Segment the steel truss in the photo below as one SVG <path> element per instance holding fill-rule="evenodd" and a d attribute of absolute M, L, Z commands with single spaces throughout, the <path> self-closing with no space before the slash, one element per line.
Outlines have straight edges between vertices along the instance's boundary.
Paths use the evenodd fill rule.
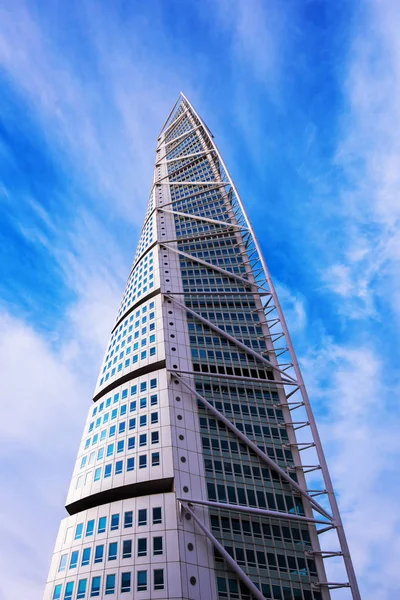
<path fill-rule="evenodd" d="M 318 588 L 328 590 L 346 587 L 350 589 L 353 600 L 361 600 L 360 594 L 338 506 L 312 409 L 288 329 L 272 279 L 251 224 L 234 183 L 207 127 L 185 96 L 181 94 L 160 133 L 158 151 L 163 147 L 163 131 L 171 132 L 186 114 L 191 123 L 191 129 L 166 142 L 169 149 L 162 158 L 157 158 L 156 167 L 167 160 L 168 154 L 177 147 L 176 142 L 197 132 L 205 150 L 198 155 L 207 155 L 214 171 L 215 181 L 164 181 L 168 176 L 154 181 L 154 185 L 181 186 L 202 186 L 197 192 L 156 207 L 160 212 L 164 211 L 180 217 L 208 222 L 220 226 L 220 230 L 210 233 L 207 237 L 222 238 L 225 234 L 242 236 L 238 240 L 248 271 L 244 277 L 179 249 L 176 243 L 184 243 L 185 237 L 158 243 L 160 247 L 241 283 L 247 291 L 233 292 L 190 292 L 174 293 L 162 290 L 165 297 L 208 327 L 238 346 L 274 373 L 274 381 L 232 375 L 189 371 L 171 371 L 171 377 L 176 378 L 205 409 L 221 422 L 265 464 L 278 474 L 283 484 L 288 485 L 305 500 L 306 515 L 292 514 L 201 500 L 182 498 L 177 499 L 182 509 L 190 514 L 195 522 L 254 596 L 262 600 L 263 596 L 260 591 L 212 534 L 208 525 L 202 522 L 194 512 L 194 505 L 201 505 L 262 515 L 277 519 L 305 521 L 318 525 L 317 531 L 319 539 L 325 532 L 335 530 L 340 549 L 330 551 L 314 549 L 311 553 L 323 560 L 334 557 L 342 557 L 349 582 L 330 582 L 320 577 Z M 284 408 L 288 417 L 282 426 L 296 431 L 300 429 L 309 431 L 311 441 L 292 442 L 287 445 L 295 449 L 298 457 L 301 451 L 315 451 L 316 460 L 306 466 L 300 462 L 286 471 L 268 456 L 224 415 L 205 399 L 190 383 L 193 377 L 248 381 L 280 390 L 278 406 Z M 184 297 L 213 296 L 239 296 L 243 294 L 257 299 L 255 310 L 264 316 L 260 320 L 266 334 L 263 338 L 269 340 L 268 354 L 269 360 L 195 311 L 184 303 Z M 206 218 L 196 213 L 180 212 L 173 209 L 175 202 L 183 202 L 210 190 L 221 190 L 233 223 Z M 321 474 L 321 488 L 310 489 L 305 477 L 307 473 Z M 185 161 L 189 156 L 174 157 L 174 177 L 179 171 L 179 160 Z M 294 422 L 290 417 L 293 411 L 304 411 L 305 415 Z M 178 105 L 184 110 L 175 119 L 169 123 Z M 296 482 L 289 474 L 293 471 L 302 475 Z M 315 500 L 315 496 L 323 496 L 324 506 Z M 289 402 L 289 398 L 296 394 L 300 397 Z M 200 238 L 195 234 L 191 239 Z"/>

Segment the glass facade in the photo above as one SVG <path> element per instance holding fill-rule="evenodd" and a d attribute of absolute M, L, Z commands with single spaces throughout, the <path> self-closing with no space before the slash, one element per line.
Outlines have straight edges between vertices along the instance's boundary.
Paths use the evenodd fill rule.
<path fill-rule="evenodd" d="M 328 600 L 331 596 L 319 542 L 320 529 L 335 529 L 327 504 L 310 492 L 299 451 L 316 446 L 318 460 L 323 457 L 315 440 L 308 444 L 296 440 L 296 428 L 309 427 L 311 422 L 292 419 L 293 410 L 307 403 L 297 397 L 301 389 L 278 302 L 244 209 L 210 133 L 185 97 L 181 94 L 158 139 L 154 177 L 148 207 L 133 264 L 106 351 L 78 453 L 67 500 L 68 517 L 61 524 L 44 598 L 114 597 L 220 599 Z"/>

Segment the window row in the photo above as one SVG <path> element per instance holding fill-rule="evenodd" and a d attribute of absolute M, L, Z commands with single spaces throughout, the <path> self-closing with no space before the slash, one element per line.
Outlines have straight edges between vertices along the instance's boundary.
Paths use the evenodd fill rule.
<path fill-rule="evenodd" d="M 260 587 L 263 595 L 266 600 L 322 600 L 321 592 L 316 591 L 312 591 L 308 589 L 293 587 L 289 587 L 288 583 L 282 587 L 277 585 L 272 585 L 268 583 L 262 583 Z M 235 579 L 217 576 L 217 586 L 219 598 L 228 598 L 234 600 L 239 599 L 246 600 L 250 600 L 251 596 L 245 585 Z"/>
<path fill-rule="evenodd" d="M 96 519 L 91 519 L 87 521 L 85 529 L 83 522 L 76 524 L 74 540 L 82 539 L 84 536 L 89 537 L 94 535 L 96 531 Z M 153 507 L 151 510 L 151 521 L 153 525 L 162 524 L 162 507 Z M 137 526 L 146 526 L 148 523 L 148 508 L 144 508 L 137 511 Z M 110 531 L 117 531 L 120 527 L 121 515 L 117 513 L 109 516 Z M 123 515 L 123 528 L 125 529 L 133 527 L 133 511 L 126 511 Z M 102 516 L 97 521 L 97 534 L 105 533 L 107 530 L 107 516 Z"/>
<path fill-rule="evenodd" d="M 146 468 L 151 465 L 153 467 L 160 466 L 160 452 L 152 452 L 150 462 L 148 459 L 148 454 L 138 455 L 138 468 L 141 469 Z M 102 467 L 98 467 L 94 470 L 94 474 L 93 481 L 98 481 L 103 477 L 105 479 L 113 475 L 113 463 L 108 463 Z M 76 489 L 80 488 L 92 482 L 91 481 L 93 472 L 89 470 L 86 475 L 82 475 L 77 478 Z M 114 464 L 114 475 L 121 475 L 124 471 L 124 460 L 117 460 Z M 131 457 L 126 460 L 126 471 L 131 473 L 135 468 L 135 457 Z"/>
<path fill-rule="evenodd" d="M 244 518 L 239 518 L 220 516 L 211 514 L 211 529 L 221 535 L 222 533 L 241 537 L 252 537 L 266 541 L 283 542 L 299 547 L 305 546 L 310 548 L 311 544 L 310 534 L 308 529 L 301 528 L 294 526 L 289 526 L 274 524 L 268 522 L 264 522 L 259 519 L 254 519 L 248 520 Z"/>
<path fill-rule="evenodd" d="M 221 452 L 229 453 L 233 455 L 240 453 L 241 457 L 251 457 L 253 454 L 246 444 L 232 440 L 227 440 L 218 438 L 202 437 L 202 445 L 204 451 Z M 256 445 L 266 454 L 276 462 L 283 461 L 292 464 L 293 462 L 293 457 L 292 453 L 289 449 L 269 446 L 266 447 L 262 445 L 258 444 Z"/>
<path fill-rule="evenodd" d="M 140 385 L 136 384 L 131 386 L 130 391 L 130 395 L 133 396 L 137 394 L 138 392 L 143 393 L 157 388 L 157 378 L 152 378 L 149 383 L 146 381 L 140 383 Z M 110 396 L 104 401 L 102 401 L 95 405 L 92 412 L 92 418 L 98 413 L 102 412 L 104 408 L 107 409 L 111 405 L 112 397 Z M 114 404 L 128 397 L 128 387 L 121 391 L 121 397 L 119 393 L 114 394 L 113 401 Z"/>
<path fill-rule="evenodd" d="M 107 558 L 108 561 L 118 560 L 118 546 L 120 546 L 120 559 L 132 558 L 133 552 L 133 539 L 125 539 L 120 544 L 117 542 L 110 542 L 108 545 L 108 552 L 106 544 L 99 544 L 95 546 L 92 553 L 92 547 L 83 548 L 82 551 L 77 550 L 71 551 L 70 559 L 68 565 L 68 553 L 61 555 L 59 565 L 58 572 L 66 571 L 67 567 L 71 570 L 78 567 L 79 561 L 81 566 L 88 566 L 92 561 L 94 565 L 101 563 Z M 153 556 L 163 555 L 163 536 L 156 536 L 152 538 L 152 547 L 150 550 Z M 136 557 L 146 557 L 148 553 L 148 538 L 137 538 L 136 553 Z"/>
<path fill-rule="evenodd" d="M 63 584 L 55 584 L 52 600 L 71 600 L 74 598 L 81 600 L 90 597 L 99 597 L 101 594 L 102 578 L 103 580 L 103 595 L 109 595 L 114 594 L 118 591 L 117 586 L 117 574 L 108 574 L 102 577 L 100 576 L 93 576 L 90 581 L 87 579 L 80 579 L 77 583 L 75 597 L 74 594 L 75 582 L 71 581 L 66 583 L 63 596 L 62 597 Z M 132 572 L 122 572 L 120 576 L 119 589 L 120 593 L 133 592 L 132 576 Z M 136 573 L 136 591 L 146 591 L 148 588 L 148 570 L 138 570 Z M 164 569 L 153 569 L 153 588 L 155 591 L 164 589 Z"/>
<path fill-rule="evenodd" d="M 156 334 L 150 334 L 149 338 L 145 337 L 140 337 L 140 345 L 139 341 L 135 342 L 132 346 L 128 346 L 124 349 L 119 352 L 119 355 L 117 355 L 112 359 L 113 350 L 110 354 L 111 354 L 110 359 L 103 369 L 103 373 L 107 370 L 111 368 L 111 366 L 116 364 L 118 360 L 122 360 L 126 356 L 125 366 L 129 366 L 130 363 L 127 364 L 128 359 L 130 362 L 130 356 L 131 352 L 136 352 L 139 348 L 144 348 L 148 345 L 152 344 L 156 342 Z M 134 339 L 139 339 L 139 332 L 135 332 Z M 150 327 L 150 331 L 155 328 L 154 322 Z"/>
<path fill-rule="evenodd" d="M 275 407 L 269 408 L 259 405 L 251 405 L 246 399 L 246 403 L 224 402 L 206 396 L 207 401 L 214 406 L 218 410 L 224 414 L 229 415 L 241 416 L 244 419 L 249 419 L 264 423 L 266 419 L 270 420 L 272 419 L 281 423 L 282 423 L 284 419 L 282 409 Z M 201 402 L 199 401 L 199 406 L 202 406 Z"/>
<path fill-rule="evenodd" d="M 135 343 L 133 346 L 129 346 L 132 342 L 132 340 L 139 340 L 143 342 L 144 347 L 146 344 L 146 340 L 142 338 L 149 332 L 150 333 L 155 331 L 155 322 L 149 324 L 149 326 L 142 326 L 141 330 L 129 335 L 126 340 L 124 339 L 115 346 L 107 355 L 104 360 L 105 363 L 110 359 L 109 367 L 111 364 L 111 359 L 113 358 L 113 364 L 115 364 L 119 357 L 121 360 L 124 356 L 124 353 L 130 354 L 131 350 L 139 350 L 139 342 Z M 153 333 L 149 339 L 149 343 L 156 341 Z M 149 319 L 154 319 L 155 313 L 153 312 L 149 314 Z M 147 317 L 142 317 L 142 324 L 147 322 Z M 131 325 L 128 330 L 129 334 L 134 325 Z"/>
<path fill-rule="evenodd" d="M 90 433 L 94 430 L 105 424 L 118 418 L 126 415 L 128 411 L 128 404 L 122 404 L 119 408 L 115 408 L 111 411 L 105 413 L 102 417 L 98 417 L 95 421 L 93 421 L 89 424 L 88 433 Z M 158 405 L 158 394 L 154 394 L 149 397 L 150 398 L 144 397 L 139 400 L 132 400 L 129 404 L 129 411 L 130 413 L 134 412 L 138 409 L 143 410 L 149 407 Z"/>
<path fill-rule="evenodd" d="M 107 457 L 107 458 L 113 456 L 116 451 L 117 454 L 125 451 L 125 449 L 128 451 L 136 449 L 136 437 L 128 437 L 125 445 L 125 439 L 120 440 L 116 443 L 109 444 L 105 447 L 100 448 L 97 452 L 97 458 L 96 456 L 96 452 L 92 452 L 88 455 L 84 455 L 81 460 L 80 468 L 93 465 L 95 461 L 99 461 Z M 159 431 L 152 431 L 149 436 L 149 441 L 147 433 L 140 434 L 138 440 L 138 446 L 143 447 L 147 445 L 148 441 L 152 444 L 157 444 L 160 440 Z"/>
<path fill-rule="evenodd" d="M 235 425 L 237 429 L 247 436 L 254 437 L 258 437 L 282 441 L 282 443 L 288 443 L 288 435 L 286 429 L 282 428 L 272 427 L 265 425 L 261 425 L 254 423 L 244 423 L 232 420 L 233 425 Z M 222 422 L 212 418 L 200 417 L 200 428 L 204 430 L 215 431 L 218 429 L 227 429 Z"/>
<path fill-rule="evenodd" d="M 192 347 L 196 347 L 199 351 L 201 346 L 217 348 L 223 347 L 237 348 L 237 345 L 233 343 L 221 336 L 200 336 L 190 335 L 189 341 Z M 264 358 L 269 359 L 266 349 L 266 342 L 258 336 L 251 338 L 246 337 L 239 332 L 235 332 L 235 337 L 238 341 L 257 352 L 263 354 Z M 230 355 L 217 349 L 214 354 L 203 354 L 202 357 L 214 358 L 217 357 L 221 359 L 230 360 Z M 240 357 L 242 353 L 238 353 Z M 218 351 L 222 354 L 217 354 Z"/>
<path fill-rule="evenodd" d="M 276 552 L 265 552 L 262 550 L 256 550 L 246 547 L 244 548 L 238 545 L 232 546 L 224 544 L 225 549 L 239 565 L 248 568 L 268 569 L 273 577 L 273 571 L 278 571 L 281 573 L 288 573 L 291 575 L 297 575 L 303 577 L 317 577 L 315 562 L 313 559 L 306 559 L 300 556 L 290 556 Z M 222 561 L 224 559 L 219 555 L 217 550 L 214 551 L 216 560 Z"/>
<path fill-rule="evenodd" d="M 229 485 L 222 483 L 215 484 L 207 481 L 208 500 L 213 501 L 218 501 L 224 503 L 244 505 L 293 514 L 304 515 L 304 508 L 301 498 L 294 496 L 284 495 L 277 493 L 268 492 L 263 489 L 252 489 Z"/>
<path fill-rule="evenodd" d="M 140 361 L 138 360 L 143 360 L 147 358 L 147 353 L 151 357 L 156 355 L 157 351 L 156 345 L 149 348 L 149 352 L 146 350 L 132 356 L 132 360 L 127 358 L 124 363 L 120 363 L 117 368 L 111 369 L 111 372 L 107 372 L 104 377 L 102 377 L 100 381 L 100 386 L 104 382 L 108 381 L 109 377 L 113 377 L 117 372 L 121 372 L 123 368 L 129 367 L 132 362 L 132 366 Z"/>
<path fill-rule="evenodd" d="M 253 400 L 260 401 L 264 400 L 265 401 L 279 402 L 278 392 L 259 388 L 250 385 L 245 387 L 231 384 L 218 384 L 196 381 L 196 390 L 202 393 L 202 390 L 205 394 L 222 395 L 222 396 L 227 395 L 231 398 L 236 398 L 243 402 L 242 408 L 242 412 L 244 412 L 243 405 L 249 401 Z M 265 415 L 260 413 L 260 417 Z"/>
<path fill-rule="evenodd" d="M 247 368 L 248 367 L 231 366 L 201 363 L 193 363 L 193 371 L 201 373 L 217 373 L 221 375 L 235 375 L 241 377 L 250 377 L 254 379 L 267 380 L 274 381 L 273 372 L 265 369 Z"/>
<path fill-rule="evenodd" d="M 121 342 L 121 347 L 124 347 L 124 338 L 135 329 L 137 329 L 147 323 L 147 321 L 152 321 L 155 317 L 154 309 L 155 305 L 154 300 L 149 304 L 144 305 L 141 309 L 138 309 L 135 314 L 131 314 L 128 321 L 128 317 L 111 336 L 109 345 L 107 351 L 109 352 L 118 352 Z M 147 320 L 147 311 L 150 310 Z M 131 340 L 128 336 L 129 343 Z M 106 361 L 108 358 L 107 354 Z"/>
<path fill-rule="evenodd" d="M 126 421 L 121 421 L 116 425 L 112 425 L 109 430 L 105 429 L 98 434 L 94 434 L 93 437 L 88 437 L 85 442 L 84 448 L 85 450 L 94 445 L 101 443 L 107 439 L 107 430 L 108 432 L 108 439 L 118 434 L 123 434 L 129 431 L 135 430 L 137 421 L 136 416 Z M 139 416 L 138 423 L 139 427 L 145 427 L 149 425 L 154 425 L 159 423 L 159 414 L 157 410 L 149 415 L 145 414 Z M 132 412 L 136 412 L 136 402 L 132 402 L 130 406 Z M 121 414 L 126 414 L 126 411 Z"/>

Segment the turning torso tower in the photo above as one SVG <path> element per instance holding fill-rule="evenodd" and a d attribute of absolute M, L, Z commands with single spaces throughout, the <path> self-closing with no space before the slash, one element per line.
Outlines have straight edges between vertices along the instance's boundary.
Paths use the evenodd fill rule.
<path fill-rule="evenodd" d="M 326 600 L 335 597 L 334 589 L 347 587 L 347 598 L 360 599 L 351 559 L 311 407 L 273 283 L 240 198 L 209 130 L 182 93 L 160 132 L 148 207 L 133 263 L 90 406 L 66 502 L 67 517 L 61 521 L 44 596 L 44 600 L 76 600 L 93 598 L 195 600 L 239 599 Z M 325 569 L 326 558 L 342 567 L 343 579 L 328 578 Z"/>

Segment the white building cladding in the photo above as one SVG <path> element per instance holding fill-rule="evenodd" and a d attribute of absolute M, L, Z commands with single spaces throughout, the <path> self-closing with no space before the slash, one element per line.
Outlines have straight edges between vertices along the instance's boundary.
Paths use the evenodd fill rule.
<path fill-rule="evenodd" d="M 90 598 L 214 599 L 263 598 L 285 600 L 328 600 L 333 589 L 347 588 L 349 597 L 360 598 L 343 528 L 310 405 L 275 290 L 238 194 L 209 131 L 182 93 L 159 135 L 154 176 L 147 213 L 132 268 L 106 352 L 85 427 L 67 498 L 68 517 L 61 522 L 44 596 L 45 600 L 70 600 Z M 327 580 L 324 563 L 327 557 L 344 565 L 344 580 Z"/>

